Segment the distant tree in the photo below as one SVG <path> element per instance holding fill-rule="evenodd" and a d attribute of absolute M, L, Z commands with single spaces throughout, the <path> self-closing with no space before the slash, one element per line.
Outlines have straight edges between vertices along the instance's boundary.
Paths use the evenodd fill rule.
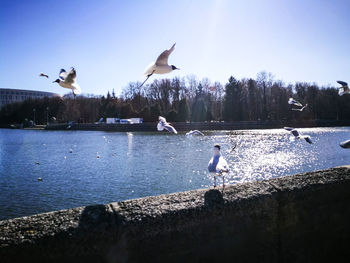
<path fill-rule="evenodd" d="M 173 122 L 177 120 L 177 115 L 178 115 L 177 111 L 176 111 L 173 109 L 169 111 L 167 115 L 167 120 Z"/>
<path fill-rule="evenodd" d="M 28 123 L 35 118 L 36 124 L 46 124 L 47 112 L 50 118 L 55 117 L 57 122 L 75 121 L 80 122 L 96 122 L 99 118 L 114 117 L 127 118 L 139 116 L 146 121 L 157 121 L 159 116 L 165 116 L 171 121 L 200 121 L 223 120 L 227 121 L 256 120 L 314 120 L 318 119 L 329 120 L 349 120 L 350 110 L 349 95 L 339 96 L 336 88 L 328 86 L 322 87 L 314 83 L 298 82 L 294 85 L 290 84 L 286 85 L 282 81 L 274 80 L 271 73 L 260 72 L 255 79 L 244 79 L 238 80 L 231 76 L 224 86 L 217 82 L 211 83 L 209 79 L 204 78 L 199 82 L 194 75 L 184 78 L 162 79 L 147 83 L 140 89 L 139 83 L 131 82 L 123 90 L 121 96 L 117 97 L 113 88 L 106 96 L 80 95 L 74 99 L 71 92 L 61 97 L 34 99 L 28 99 L 24 101 L 3 106 L 0 110 L 0 124 L 5 125 L 15 123 L 23 123 L 26 118 Z M 302 113 L 290 110 L 295 107 L 286 103 L 291 96 L 308 106 Z"/>
<path fill-rule="evenodd" d="M 177 121 L 181 122 L 185 122 L 190 119 L 189 118 L 190 115 L 188 102 L 187 102 L 186 98 L 184 98 L 180 100 L 179 104 L 179 108 L 178 112 Z"/>
<path fill-rule="evenodd" d="M 145 106 L 138 114 L 139 117 L 143 118 L 143 121 L 146 122 L 150 122 L 154 121 L 151 116 L 151 111 L 149 106 Z"/>
<path fill-rule="evenodd" d="M 160 107 L 158 103 L 155 104 L 150 107 L 150 120 L 153 121 L 158 121 L 158 119 L 161 114 L 161 112 Z"/>
<path fill-rule="evenodd" d="M 191 121 L 198 122 L 205 121 L 207 116 L 207 108 L 204 100 L 202 99 L 204 98 L 199 98 L 193 103 L 192 110 Z"/>

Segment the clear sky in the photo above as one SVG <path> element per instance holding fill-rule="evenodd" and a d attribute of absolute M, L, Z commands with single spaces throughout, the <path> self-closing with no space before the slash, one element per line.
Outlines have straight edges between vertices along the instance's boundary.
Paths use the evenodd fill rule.
<path fill-rule="evenodd" d="M 238 78 L 256 77 L 257 73 L 263 70 L 273 73 L 275 77 L 289 83 L 297 81 L 317 82 L 322 85 L 336 85 L 335 80 L 350 81 L 350 1 L 333 0 L 199 0 L 189 1 L 183 0 L 161 1 L 149 0 L 145 1 L 89 0 L 41 0 L 34 1 L 0 0 L 0 87 L 5 88 L 33 89 L 56 92 L 62 94 L 68 91 L 51 82 L 56 79 L 61 68 L 75 67 L 77 71 L 77 81 L 81 86 L 83 93 L 104 94 L 114 88 L 117 94 L 131 81 L 142 81 L 144 68 L 161 53 L 176 41 L 177 45 L 168 62 L 182 69 L 167 75 L 160 75 L 160 78 L 191 75 L 195 75 L 200 79 L 207 76 L 211 81 L 219 81 L 224 84 L 231 75 Z M 41 71 L 50 75 L 50 80 L 37 77 Z"/>

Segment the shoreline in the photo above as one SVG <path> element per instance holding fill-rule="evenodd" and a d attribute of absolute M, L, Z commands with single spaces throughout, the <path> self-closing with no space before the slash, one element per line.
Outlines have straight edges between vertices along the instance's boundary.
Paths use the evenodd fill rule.
<path fill-rule="evenodd" d="M 251 182 L 228 186 L 224 191 L 220 188 L 216 189 L 201 189 L 147 197 L 106 204 L 86 206 L 0 221 L 0 257 L 5 262 L 25 262 L 29 259 L 38 262 L 79 262 L 210 262 L 216 261 L 232 262 L 232 258 L 240 262 L 312 262 L 331 261 L 338 257 L 344 261 L 349 261 L 348 245 L 350 241 L 350 228 L 348 222 L 350 215 L 348 203 L 350 196 L 350 170 L 348 165 L 329 169 L 267 180 Z"/>
<path fill-rule="evenodd" d="M 171 122 L 178 132 L 187 132 L 191 130 L 241 130 L 264 129 L 277 129 L 285 127 L 305 128 L 322 127 L 341 127 L 350 126 L 350 121 L 340 121 L 318 120 L 312 121 L 248 121 L 226 122 Z M 65 123 L 61 124 L 50 124 L 44 127 L 45 130 L 77 130 L 100 131 L 130 132 L 140 131 L 141 132 L 148 132 L 157 131 L 156 126 L 156 122 L 146 122 L 141 124 L 104 124 L 81 123 L 70 124 Z"/>

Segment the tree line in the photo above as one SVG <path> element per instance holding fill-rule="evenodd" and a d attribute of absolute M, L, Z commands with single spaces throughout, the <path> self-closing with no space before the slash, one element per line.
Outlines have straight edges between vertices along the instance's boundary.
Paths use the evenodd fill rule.
<path fill-rule="evenodd" d="M 35 120 L 36 124 L 44 124 L 48 121 L 64 122 L 73 121 L 84 123 L 90 123 L 95 122 L 101 118 L 112 117 L 121 118 L 142 117 L 146 123 L 157 121 L 159 115 L 166 117 L 170 121 L 174 122 L 233 121 L 282 120 L 348 120 L 350 115 L 350 95 L 339 96 L 337 88 L 329 86 L 321 87 L 314 83 L 299 82 L 294 85 L 286 84 L 279 80 L 275 80 L 271 73 L 262 72 L 257 75 L 256 79 L 237 79 L 231 76 L 225 85 L 205 79 L 199 80 L 194 76 L 179 78 L 156 80 L 140 88 L 140 83 L 134 82 L 129 83 L 122 91 L 121 96 L 116 96 L 114 90 L 105 96 L 82 95 L 75 98 L 70 95 L 59 97 L 36 99 L 28 99 L 22 102 L 9 104 L 0 109 L 0 124 L 21 123 L 25 120 Z M 291 97 L 309 106 L 302 112 L 293 111 L 287 101 Z"/>

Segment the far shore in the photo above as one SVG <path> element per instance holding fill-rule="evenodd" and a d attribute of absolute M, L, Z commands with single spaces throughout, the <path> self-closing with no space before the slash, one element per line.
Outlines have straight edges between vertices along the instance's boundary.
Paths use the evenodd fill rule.
<path fill-rule="evenodd" d="M 294 120 L 295 121 L 246 121 L 224 122 L 172 122 L 173 125 L 179 132 L 183 132 L 191 130 L 239 130 L 262 129 L 276 129 L 286 127 L 304 128 L 319 127 L 335 127 L 350 126 L 350 121 L 324 120 L 298 121 Z M 156 122 L 146 122 L 139 124 L 111 124 L 101 123 L 97 124 L 89 123 L 76 123 L 72 124 L 64 123 L 59 123 L 44 125 L 37 125 L 33 127 L 24 128 L 22 129 L 37 130 L 78 130 L 101 131 L 131 132 L 141 131 L 139 132 L 149 132 L 156 131 Z M 23 128 L 19 125 L 2 125 L 1 128 Z"/>

